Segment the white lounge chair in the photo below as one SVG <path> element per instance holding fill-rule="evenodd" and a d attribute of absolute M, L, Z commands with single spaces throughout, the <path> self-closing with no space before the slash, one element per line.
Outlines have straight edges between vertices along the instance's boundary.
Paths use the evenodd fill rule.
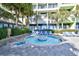
<path fill-rule="evenodd" d="M 76 35 L 72 34 L 72 32 L 65 32 L 64 31 L 63 36 L 68 36 L 69 37 L 74 36 Z"/>
<path fill-rule="evenodd" d="M 79 37 L 79 34 L 74 34 L 76 33 L 72 32 L 73 35 L 77 37 Z"/>

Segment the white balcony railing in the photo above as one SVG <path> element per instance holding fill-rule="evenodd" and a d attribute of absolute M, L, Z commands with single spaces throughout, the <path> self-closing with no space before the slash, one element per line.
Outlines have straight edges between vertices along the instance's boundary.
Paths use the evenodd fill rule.
<path fill-rule="evenodd" d="M 55 8 L 58 6 L 58 3 L 48 3 L 42 4 L 44 3 L 38 3 L 40 4 L 33 5 L 33 9 L 35 10 L 36 9 L 44 9 Z"/>

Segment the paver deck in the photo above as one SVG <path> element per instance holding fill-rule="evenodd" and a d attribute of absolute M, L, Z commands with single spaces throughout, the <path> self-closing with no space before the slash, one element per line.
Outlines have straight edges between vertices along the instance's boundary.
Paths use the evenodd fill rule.
<path fill-rule="evenodd" d="M 74 49 L 74 45 L 73 47 L 70 43 L 62 43 L 64 44 L 49 46 L 51 45 L 47 46 L 38 46 L 30 44 L 25 44 L 18 46 L 14 47 L 14 45 L 12 46 L 11 44 L 13 43 L 11 42 L 5 45 L 0 47 L 0 55 L 3 56 L 76 56 L 76 54 L 72 52 L 75 51 L 77 52 L 78 51 L 79 51 L 79 50 L 78 50 L 75 48 Z M 21 40 L 26 36 L 21 36 L 21 39 L 20 40 Z M 18 39 L 19 40 L 18 38 L 14 38 L 17 40 Z M 72 51 L 72 50 L 73 50 L 73 51 Z"/>

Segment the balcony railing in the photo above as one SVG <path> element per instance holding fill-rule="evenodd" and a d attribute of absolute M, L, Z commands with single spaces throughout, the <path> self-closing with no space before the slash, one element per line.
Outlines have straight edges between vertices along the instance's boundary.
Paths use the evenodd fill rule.
<path fill-rule="evenodd" d="M 35 5 L 33 5 L 33 9 L 41 9 L 50 8 L 54 8 L 58 6 L 58 3 L 47 3 L 49 4 L 45 3 L 39 3 Z"/>

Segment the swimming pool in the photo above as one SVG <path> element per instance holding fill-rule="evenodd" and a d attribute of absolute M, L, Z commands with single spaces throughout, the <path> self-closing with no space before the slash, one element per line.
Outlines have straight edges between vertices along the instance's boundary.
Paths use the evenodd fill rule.
<path fill-rule="evenodd" d="M 37 45 L 50 45 L 54 44 L 52 45 L 56 44 L 60 44 L 58 43 L 62 42 L 62 38 L 61 40 L 60 37 L 48 35 L 33 35 L 35 36 L 30 36 L 25 38 L 24 40 L 20 42 L 16 42 L 15 44 L 17 45 L 21 45 L 27 43 Z"/>
<path fill-rule="evenodd" d="M 63 41 L 59 38 L 60 37 L 46 35 L 34 35 L 36 36 L 31 36 L 27 38 L 24 39 L 24 41 L 24 42 L 22 42 L 21 41 L 18 45 L 21 43 L 23 44 L 25 42 L 25 43 L 28 43 L 36 45 L 49 45 L 54 44 L 58 44 Z"/>

